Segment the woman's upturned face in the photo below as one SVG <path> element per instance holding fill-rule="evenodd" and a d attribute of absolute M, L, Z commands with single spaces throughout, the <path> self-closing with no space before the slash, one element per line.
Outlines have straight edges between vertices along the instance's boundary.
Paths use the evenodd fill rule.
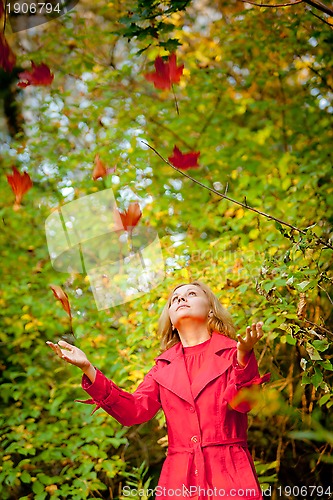
<path fill-rule="evenodd" d="M 182 321 L 191 319 L 196 323 L 206 323 L 210 309 L 211 309 L 209 301 L 204 291 L 199 287 L 195 285 L 182 285 L 172 293 L 169 309 L 169 316 L 172 324 L 178 329 L 181 325 Z"/>

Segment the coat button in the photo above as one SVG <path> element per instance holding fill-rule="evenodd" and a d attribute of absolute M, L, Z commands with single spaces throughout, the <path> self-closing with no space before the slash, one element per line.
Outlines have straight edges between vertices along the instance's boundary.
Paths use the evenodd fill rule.
<path fill-rule="evenodd" d="M 192 406 L 190 406 L 189 409 L 190 412 L 195 412 L 195 408 Z"/>
<path fill-rule="evenodd" d="M 198 437 L 195 435 L 191 437 L 191 441 L 194 443 L 197 443 L 198 441 Z"/>
<path fill-rule="evenodd" d="M 198 469 L 195 469 L 194 474 L 196 476 L 198 476 Z"/>

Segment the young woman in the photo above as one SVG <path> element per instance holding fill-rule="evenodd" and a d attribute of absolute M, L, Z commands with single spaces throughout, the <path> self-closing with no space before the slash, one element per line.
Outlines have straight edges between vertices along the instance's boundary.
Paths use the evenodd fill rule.
<path fill-rule="evenodd" d="M 121 389 L 92 364 L 81 350 L 63 341 L 57 344 L 47 342 L 59 357 L 83 370 L 82 387 L 93 398 L 84 402 L 97 405 L 94 411 L 100 407 L 124 425 L 129 426 L 150 420 L 161 407 L 165 413 L 168 433 L 168 452 L 155 493 L 156 498 L 189 497 L 200 499 L 213 499 L 230 498 L 238 500 L 250 499 L 257 500 L 262 498 L 252 459 L 247 447 L 247 413 L 250 409 L 250 402 L 241 397 L 243 388 L 261 384 L 269 379 L 269 373 L 260 378 L 253 348 L 263 335 L 261 322 L 247 326 L 245 338 L 237 334 L 237 341 L 233 340 L 234 329 L 230 315 L 222 306 L 211 290 L 201 282 L 196 281 L 189 284 L 178 285 L 171 293 L 159 321 L 159 326 L 164 352 L 156 358 L 156 364 L 147 374 L 135 392 L 131 394 Z"/>

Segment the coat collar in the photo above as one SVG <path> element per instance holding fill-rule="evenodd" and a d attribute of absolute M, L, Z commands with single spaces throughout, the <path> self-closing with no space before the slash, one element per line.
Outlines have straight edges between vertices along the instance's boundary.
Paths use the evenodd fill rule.
<path fill-rule="evenodd" d="M 192 387 L 190 385 L 185 364 L 182 346 L 181 342 L 179 342 L 156 358 L 156 360 L 164 360 L 168 362 L 168 365 L 154 373 L 154 379 L 161 385 L 188 402 L 193 405 L 195 399 L 208 383 L 226 371 L 232 365 L 232 360 L 220 355 L 222 350 L 236 348 L 236 341 L 225 336 L 217 332 L 213 332 L 206 355 L 205 361 L 200 372 L 192 382 Z"/>
<path fill-rule="evenodd" d="M 236 341 L 218 332 L 214 331 L 212 333 L 211 341 L 209 346 L 209 350 L 214 353 L 218 353 L 223 350 L 232 348 L 236 347 Z M 179 342 L 158 356 L 155 360 L 165 360 L 170 362 L 179 355 L 183 355 L 182 346 L 181 342 Z"/>

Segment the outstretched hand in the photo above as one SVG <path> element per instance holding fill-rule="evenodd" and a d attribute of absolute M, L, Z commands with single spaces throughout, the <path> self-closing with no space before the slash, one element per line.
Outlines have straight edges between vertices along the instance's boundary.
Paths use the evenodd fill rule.
<path fill-rule="evenodd" d="M 264 334 L 262 328 L 263 322 L 259 322 L 257 323 L 253 323 L 251 327 L 249 326 L 246 327 L 246 335 L 243 339 L 240 334 L 237 335 L 237 347 L 238 351 L 245 353 L 249 353 L 253 348 L 256 343 L 261 339 Z"/>
<path fill-rule="evenodd" d="M 61 340 L 56 344 L 48 340 L 46 343 L 61 359 L 63 359 L 69 363 L 79 367 L 80 369 L 84 371 L 89 368 L 91 364 L 84 352 L 78 348 L 66 342 L 66 341 Z"/>

